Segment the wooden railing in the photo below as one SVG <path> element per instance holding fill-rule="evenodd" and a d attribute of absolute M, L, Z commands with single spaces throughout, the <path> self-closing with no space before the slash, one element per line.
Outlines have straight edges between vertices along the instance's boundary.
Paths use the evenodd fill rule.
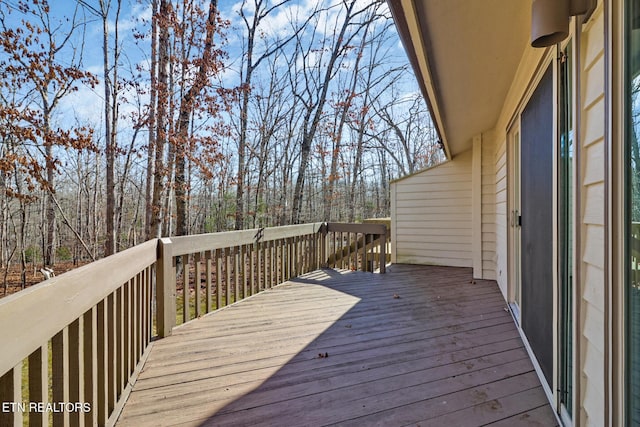
<path fill-rule="evenodd" d="M 0 341 L 2 348 L 0 359 L 0 426 L 22 426 L 24 416 L 28 416 L 29 425 L 48 425 L 51 419 L 54 425 L 106 425 L 112 413 L 118 413 L 130 389 L 130 379 L 136 377 L 138 368 L 148 352 L 152 334 L 152 290 L 154 270 L 157 262 L 157 242 L 154 240 L 53 278 L 0 300 Z"/>
<path fill-rule="evenodd" d="M 48 280 L 0 301 L 0 426 L 21 425 L 27 421 L 31 425 L 114 425 L 155 339 L 169 336 L 175 326 L 274 286 L 296 276 L 327 266 L 371 271 L 376 267 L 384 274 L 388 240 L 386 226 L 379 224 L 354 224 L 315 223 L 292 226 L 156 239 Z"/>
<path fill-rule="evenodd" d="M 327 223 L 329 254 L 327 261 L 329 267 L 365 271 L 373 271 L 377 268 L 381 273 L 385 273 L 385 265 L 387 261 L 389 234 L 384 224 L 377 224 L 373 223 L 361 224 Z"/>
<path fill-rule="evenodd" d="M 158 288 L 158 323 L 158 336 L 168 336 L 176 323 L 185 322 L 274 286 L 291 278 L 314 270 L 325 265 L 324 222 L 299 225 L 159 239 L 160 262 L 159 281 L 165 285 Z"/>

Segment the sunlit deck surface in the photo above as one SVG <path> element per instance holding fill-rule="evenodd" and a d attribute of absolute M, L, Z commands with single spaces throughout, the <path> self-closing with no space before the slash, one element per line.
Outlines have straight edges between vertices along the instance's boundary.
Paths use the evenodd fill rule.
<path fill-rule="evenodd" d="M 197 425 L 228 426 L 322 426 L 326 425 L 445 426 L 481 426 L 556 425 L 555 418 L 495 281 L 471 280 L 471 269 L 393 265 L 385 275 L 346 271 L 324 270 L 308 274 L 175 329 L 172 336 L 156 342 L 119 420 L 117 426 Z"/>

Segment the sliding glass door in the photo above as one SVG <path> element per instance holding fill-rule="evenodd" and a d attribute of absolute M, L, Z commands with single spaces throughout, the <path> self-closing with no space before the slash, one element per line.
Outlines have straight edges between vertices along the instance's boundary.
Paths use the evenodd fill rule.
<path fill-rule="evenodd" d="M 625 291 L 626 307 L 626 350 L 627 408 L 627 425 L 640 425 L 640 146 L 639 142 L 640 136 L 640 0 L 627 0 L 626 5 L 626 69 L 625 78 L 626 130 L 625 134 L 626 192 L 626 281 Z"/>
<path fill-rule="evenodd" d="M 561 51 L 559 67 L 559 118 L 558 171 L 558 239 L 559 261 L 559 365 L 559 396 L 561 408 L 566 411 L 568 416 L 572 417 L 573 375 L 573 275 L 574 227 L 574 139 L 572 105 L 573 94 L 572 75 L 572 44 L 570 43 Z"/>

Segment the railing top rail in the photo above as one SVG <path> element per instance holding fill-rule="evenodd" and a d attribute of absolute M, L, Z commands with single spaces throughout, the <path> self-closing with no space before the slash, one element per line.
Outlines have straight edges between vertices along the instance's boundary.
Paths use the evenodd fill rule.
<path fill-rule="evenodd" d="M 305 224 L 284 226 L 270 228 L 223 232 L 188 236 L 171 237 L 172 255 L 177 256 L 217 249 L 237 246 L 251 244 L 257 241 L 261 242 L 287 238 L 317 233 L 325 223 L 309 223 Z"/>
<path fill-rule="evenodd" d="M 353 232 L 369 234 L 386 234 L 387 228 L 385 224 L 373 223 L 327 223 L 327 232 Z"/>
<path fill-rule="evenodd" d="M 0 343 L 2 343 L 2 354 L 0 358 L 0 376 L 5 373 L 60 331 L 78 318 L 145 268 L 156 262 L 157 256 L 157 238 L 142 244 L 52 278 L 0 300 Z"/>

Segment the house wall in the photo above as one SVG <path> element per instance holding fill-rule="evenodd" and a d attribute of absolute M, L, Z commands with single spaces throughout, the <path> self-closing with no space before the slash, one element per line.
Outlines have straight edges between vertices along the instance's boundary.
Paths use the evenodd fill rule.
<path fill-rule="evenodd" d="M 469 150 L 442 164 L 391 183 L 393 211 L 392 216 L 392 228 L 395 237 L 393 252 L 394 262 L 401 263 L 473 267 L 472 247 L 472 151 Z"/>
<path fill-rule="evenodd" d="M 473 267 L 475 278 L 496 280 L 496 182 L 494 144 L 493 139 L 478 135 L 474 140 L 474 148 L 441 165 L 420 172 L 392 183 L 392 218 L 394 262 L 439 265 Z"/>
<path fill-rule="evenodd" d="M 579 283 L 575 283 L 578 318 L 573 319 L 578 328 L 575 343 L 577 351 L 576 402 L 574 409 L 574 424 L 582 426 L 606 426 L 607 366 L 605 332 L 607 312 L 605 305 L 605 128 L 606 124 L 605 97 L 605 18 L 601 1 L 598 7 L 581 30 L 578 49 L 579 81 L 579 122 L 578 137 L 577 230 L 579 245 L 575 260 Z M 473 152 L 469 151 L 444 164 L 393 183 L 392 188 L 396 253 L 396 262 L 473 267 L 474 257 L 473 212 L 479 211 L 472 206 L 472 188 Z M 506 300 L 510 297 L 508 266 L 509 256 L 508 176 L 509 172 L 507 133 L 537 83 L 535 79 L 547 50 L 526 48 L 495 127 L 482 133 L 481 164 L 481 194 L 482 276 L 496 280 Z"/>
<path fill-rule="evenodd" d="M 499 139 L 493 134 L 494 148 L 495 178 L 495 240 L 496 250 L 495 254 L 496 264 L 496 279 L 506 301 L 508 298 L 508 293 L 507 289 L 508 279 L 508 259 L 507 255 L 508 247 L 508 207 L 507 203 L 508 199 L 507 192 L 507 153 L 506 134 L 502 134 Z"/>
<path fill-rule="evenodd" d="M 482 186 L 481 206 L 482 232 L 482 279 L 496 280 L 496 181 L 495 146 L 494 140 L 490 138 L 482 138 L 481 160 L 482 168 L 481 172 Z"/>
<path fill-rule="evenodd" d="M 579 328 L 580 352 L 580 414 L 581 425 L 590 426 L 605 425 L 605 304 L 604 274 L 605 262 L 605 246 L 604 242 L 605 228 L 605 155 L 605 92 L 604 17 L 602 2 L 588 23 L 583 28 L 580 53 L 581 73 L 580 102 L 581 116 L 580 141 L 580 202 L 579 209 L 581 245 L 579 250 L 580 288 L 581 292 Z"/>

